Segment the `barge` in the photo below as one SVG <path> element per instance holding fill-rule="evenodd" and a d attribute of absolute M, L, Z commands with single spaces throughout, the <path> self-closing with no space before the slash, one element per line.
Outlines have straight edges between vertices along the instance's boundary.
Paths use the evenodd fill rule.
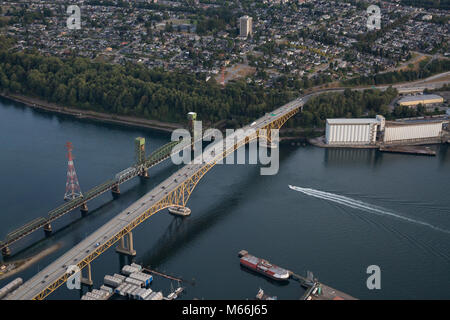
<path fill-rule="evenodd" d="M 240 260 L 240 264 L 244 267 L 257 272 L 266 276 L 274 280 L 281 281 L 287 281 L 290 276 L 289 271 L 273 264 L 268 261 L 254 256 L 249 254 L 246 250 L 241 250 L 239 253 Z"/>

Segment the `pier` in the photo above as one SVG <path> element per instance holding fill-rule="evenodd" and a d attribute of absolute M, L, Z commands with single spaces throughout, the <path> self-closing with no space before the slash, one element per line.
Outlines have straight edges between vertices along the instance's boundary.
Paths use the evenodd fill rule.
<path fill-rule="evenodd" d="M 436 151 L 435 151 L 428 147 L 424 146 L 419 146 L 405 145 L 403 146 L 399 145 L 397 146 L 381 146 L 379 150 L 382 152 L 397 153 L 416 155 L 432 156 L 436 156 Z"/>
<path fill-rule="evenodd" d="M 288 272 L 289 278 L 287 278 L 299 282 L 302 287 L 306 289 L 305 293 L 303 295 L 299 300 L 357 300 L 357 299 L 349 295 L 319 282 L 317 278 L 316 279 L 311 271 L 307 271 L 306 278 L 292 271 L 279 266 L 271 265 L 276 268 L 283 269 Z M 239 258 L 245 257 L 249 254 L 247 250 L 240 250 L 238 254 Z M 263 259 L 252 256 L 252 258 L 255 258 L 261 261 L 268 261 Z M 264 273 L 260 273 L 267 277 L 271 279 L 271 276 Z M 260 289 L 261 297 L 263 294 Z"/>
<path fill-rule="evenodd" d="M 306 278 L 295 273 L 289 270 L 290 278 L 294 280 L 299 281 L 302 287 L 306 288 L 306 291 L 300 300 L 359 300 L 343 292 L 328 286 L 324 284 L 319 282 L 316 278 L 314 278 L 312 273 L 308 271 Z"/>
<path fill-rule="evenodd" d="M 173 276 L 160 272 L 151 269 L 147 267 L 148 268 L 143 268 L 143 271 L 156 275 L 160 276 L 167 279 L 179 282 L 184 282 L 189 284 L 193 286 L 194 284 L 194 282 L 189 281 Z"/>

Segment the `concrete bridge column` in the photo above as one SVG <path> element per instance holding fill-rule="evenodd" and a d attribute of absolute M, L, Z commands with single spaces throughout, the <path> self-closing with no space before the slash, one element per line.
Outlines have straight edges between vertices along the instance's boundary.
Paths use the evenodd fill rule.
<path fill-rule="evenodd" d="M 148 179 L 149 177 L 148 169 L 145 169 L 138 175 L 142 178 Z"/>
<path fill-rule="evenodd" d="M 93 285 L 92 276 L 91 267 L 90 263 L 89 263 L 86 268 L 87 270 L 87 274 L 85 278 L 83 275 L 83 270 L 81 270 L 81 281 L 80 279 L 81 284 L 88 286 L 92 286 Z"/>
<path fill-rule="evenodd" d="M 43 228 L 46 236 L 51 234 L 52 232 L 52 227 L 50 223 L 47 223 Z"/>
<path fill-rule="evenodd" d="M 11 255 L 11 251 L 9 247 L 4 247 L 3 249 L 2 247 L 1 253 L 2 251 L 2 256 L 5 257 L 7 257 Z"/>
<path fill-rule="evenodd" d="M 134 256 L 136 255 L 136 251 L 134 249 L 133 236 L 132 232 L 129 232 L 129 233 L 123 236 L 120 240 L 119 244 L 116 248 L 116 252 L 126 255 L 130 256 Z M 127 239 L 124 238 L 127 237 Z"/>
<path fill-rule="evenodd" d="M 112 189 L 112 193 L 114 198 L 116 198 L 120 195 L 120 191 L 119 184 L 115 185 Z"/>
<path fill-rule="evenodd" d="M 87 202 L 84 202 L 81 207 L 80 209 L 82 216 L 84 216 L 88 213 L 88 209 Z"/>

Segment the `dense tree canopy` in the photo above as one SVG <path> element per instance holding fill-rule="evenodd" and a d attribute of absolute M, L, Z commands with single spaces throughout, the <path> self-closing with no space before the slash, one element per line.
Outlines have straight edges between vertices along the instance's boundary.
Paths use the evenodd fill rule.
<path fill-rule="evenodd" d="M 294 96 L 292 92 L 280 89 L 269 89 L 251 85 L 243 81 L 230 82 L 224 89 L 213 80 L 206 82 L 201 75 L 197 76 L 192 74 L 167 72 L 158 69 L 150 70 L 140 65 L 130 64 L 123 66 L 97 62 L 82 58 L 61 59 L 56 57 L 46 57 L 31 53 L 10 53 L 3 51 L 0 55 L 0 88 L 5 91 L 38 97 L 49 101 L 79 108 L 123 115 L 140 116 L 151 119 L 176 122 L 183 121 L 189 111 L 198 112 L 202 119 L 212 122 L 227 119 L 234 125 L 241 125 L 287 102 Z"/>
<path fill-rule="evenodd" d="M 302 113 L 297 116 L 292 122 L 292 125 L 298 126 L 315 127 L 324 127 L 327 118 L 356 118 L 366 116 L 373 117 L 377 114 L 383 115 L 389 118 L 391 117 L 391 113 L 388 107 L 389 103 L 397 96 L 397 89 L 389 88 L 385 91 L 376 90 L 354 91 L 347 89 L 342 93 L 328 93 L 312 98 L 305 106 Z"/>
<path fill-rule="evenodd" d="M 213 80 L 205 81 L 204 75 L 169 72 L 158 69 L 150 70 L 141 65 L 129 64 L 124 66 L 105 63 L 77 57 L 62 59 L 55 57 L 47 57 L 34 53 L 0 51 L 0 91 L 21 94 L 76 108 L 122 115 L 126 115 L 171 122 L 183 122 L 188 112 L 193 111 L 198 113 L 201 119 L 213 125 L 218 122 L 228 127 L 239 127 L 246 124 L 289 101 L 300 94 L 298 86 L 283 78 L 278 79 L 272 88 L 249 84 L 243 80 L 230 82 L 224 88 Z M 390 88 L 384 92 L 378 90 L 352 91 L 348 88 L 342 93 L 333 93 L 323 94 L 310 100 L 304 108 L 304 111 L 288 122 L 288 127 L 324 127 L 326 118 L 375 116 L 381 114 L 389 118 L 412 116 L 412 111 L 397 108 L 392 112 L 387 106 L 397 95 L 397 90 Z M 431 73 L 436 71 L 443 65 L 431 62 L 425 68 Z"/>

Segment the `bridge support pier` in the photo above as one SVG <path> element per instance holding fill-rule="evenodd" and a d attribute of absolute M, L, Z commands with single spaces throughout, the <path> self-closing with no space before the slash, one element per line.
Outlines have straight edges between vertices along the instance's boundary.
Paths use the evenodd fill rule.
<path fill-rule="evenodd" d="M 11 251 L 9 247 L 6 247 L 2 248 L 1 252 L 3 257 L 7 257 L 11 255 Z"/>
<path fill-rule="evenodd" d="M 120 193 L 120 191 L 119 184 L 115 185 L 112 189 L 112 193 L 114 198 L 115 198 L 119 197 Z"/>
<path fill-rule="evenodd" d="M 91 267 L 90 263 L 88 263 L 86 269 L 87 267 L 87 274 L 85 278 L 83 275 L 83 270 L 81 270 L 81 281 L 80 279 L 81 284 L 85 285 L 86 286 L 91 286 L 93 285 L 92 276 Z"/>
<path fill-rule="evenodd" d="M 81 207 L 80 209 L 82 216 L 85 216 L 88 212 L 88 207 L 86 202 L 84 202 Z"/>
<path fill-rule="evenodd" d="M 149 177 L 148 169 L 146 169 L 142 171 L 139 175 L 139 177 L 146 179 L 150 178 Z"/>
<path fill-rule="evenodd" d="M 130 256 L 134 256 L 136 255 L 136 251 L 134 250 L 133 241 L 133 235 L 131 231 L 130 232 L 120 239 L 119 245 L 116 248 L 116 252 L 126 255 Z M 127 239 L 124 238 L 127 237 Z"/>
<path fill-rule="evenodd" d="M 52 227 L 50 223 L 47 223 L 43 228 L 46 236 L 50 235 L 52 232 Z"/>

